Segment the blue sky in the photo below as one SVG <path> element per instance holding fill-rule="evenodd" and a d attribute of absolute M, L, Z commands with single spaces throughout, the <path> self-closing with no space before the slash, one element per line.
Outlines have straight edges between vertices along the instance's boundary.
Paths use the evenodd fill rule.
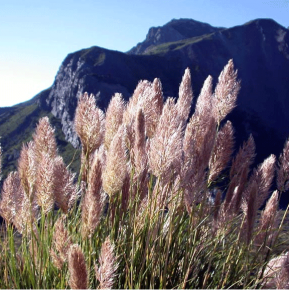
<path fill-rule="evenodd" d="M 13 105 L 31 98 L 42 90 L 51 86 L 58 69 L 67 54 L 85 48 L 95 45 L 114 50 L 126 52 L 138 43 L 144 40 L 150 27 L 163 25 L 174 18 L 189 18 L 208 23 L 214 26 L 230 27 L 243 24 L 248 21 L 259 18 L 271 18 L 285 27 L 289 27 L 289 0 L 157 0 L 76 0 L 0 0 L 0 107 Z"/>

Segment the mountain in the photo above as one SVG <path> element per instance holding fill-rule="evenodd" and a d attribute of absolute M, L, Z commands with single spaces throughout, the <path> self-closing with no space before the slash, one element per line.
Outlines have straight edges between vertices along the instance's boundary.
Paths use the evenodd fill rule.
<path fill-rule="evenodd" d="M 145 40 L 127 53 L 109 50 L 97 46 L 85 49 L 69 54 L 62 63 L 53 83 L 52 87 L 40 93 L 30 101 L 11 108 L 0 108 L 0 134 L 4 154 L 3 159 L 3 168 L 13 169 L 21 147 L 21 142 L 29 140 L 32 131 L 39 117 L 47 114 L 56 128 L 57 138 L 61 151 L 66 157 L 66 161 L 70 162 L 74 153 L 73 147 L 77 148 L 79 143 L 73 128 L 74 113 L 77 103 L 78 97 L 85 92 L 92 93 L 97 96 L 97 103 L 100 108 L 105 109 L 114 93 L 119 92 L 123 94 L 124 98 L 128 99 L 133 92 L 139 80 L 144 79 L 151 81 L 156 77 L 161 79 L 165 96 L 178 96 L 178 88 L 185 70 L 188 66 L 191 71 L 195 101 L 198 96 L 203 83 L 208 75 L 212 75 L 216 83 L 219 74 L 229 59 L 233 59 L 235 66 L 238 70 L 238 76 L 241 81 L 241 89 L 238 99 L 238 104 L 229 117 L 236 130 L 236 147 L 240 146 L 248 137 L 251 132 L 256 142 L 257 152 L 256 162 L 260 162 L 271 153 L 278 155 L 282 150 L 285 141 L 288 137 L 289 129 L 289 30 L 270 19 L 257 19 L 242 25 L 230 28 L 215 28 L 210 25 L 187 19 L 169 21 L 165 26 L 150 29 Z"/>
<path fill-rule="evenodd" d="M 156 77 L 161 79 L 165 96 L 177 96 L 179 84 L 186 67 L 191 69 L 194 93 L 197 97 L 203 82 L 210 73 L 216 81 L 218 75 L 229 59 L 233 59 L 242 83 L 242 87 L 238 99 L 238 105 L 230 117 L 238 128 L 243 138 L 253 132 L 262 157 L 271 152 L 278 152 L 288 135 L 289 127 L 288 123 L 289 93 L 288 83 L 289 77 L 288 63 L 289 53 L 288 43 L 289 31 L 272 20 L 260 19 L 243 25 L 173 42 L 167 42 L 151 47 L 150 51 L 135 55 L 131 53 L 126 54 L 97 47 L 82 50 L 68 55 L 60 68 L 46 101 L 53 115 L 61 119 L 63 130 L 67 140 L 75 146 L 77 145 L 77 139 L 72 129 L 72 125 L 77 98 L 86 91 L 98 95 L 98 104 L 101 108 L 105 108 L 114 92 L 121 92 L 126 99 L 131 95 L 140 79 L 147 79 L 151 81 Z M 275 136 L 276 142 L 271 142 Z"/>

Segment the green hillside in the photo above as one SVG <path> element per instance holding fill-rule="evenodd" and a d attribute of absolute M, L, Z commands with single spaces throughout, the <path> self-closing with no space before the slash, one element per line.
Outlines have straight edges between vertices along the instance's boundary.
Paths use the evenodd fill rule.
<path fill-rule="evenodd" d="M 0 133 L 1 139 L 0 141 L 2 149 L 2 164 L 6 164 L 2 168 L 2 181 L 6 177 L 9 172 L 16 169 L 17 165 L 17 160 L 21 149 L 24 143 L 28 142 L 32 139 L 32 135 L 40 118 L 45 116 L 49 117 L 51 123 L 55 130 L 55 133 L 60 155 L 64 158 L 66 164 L 70 164 L 71 168 L 76 171 L 78 170 L 79 158 L 79 151 L 73 148 L 71 144 L 67 142 L 61 129 L 60 121 L 56 118 L 48 111 L 39 106 L 39 97 L 28 103 L 22 104 L 7 108 L 2 108 L 0 111 Z M 74 154 L 75 156 L 73 161 Z"/>

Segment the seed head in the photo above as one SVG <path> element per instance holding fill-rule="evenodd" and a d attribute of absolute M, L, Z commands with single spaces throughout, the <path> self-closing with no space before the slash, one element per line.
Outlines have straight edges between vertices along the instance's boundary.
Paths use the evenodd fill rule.
<path fill-rule="evenodd" d="M 105 128 L 105 136 L 104 140 L 105 148 L 108 150 L 110 146 L 111 142 L 113 138 L 117 132 L 119 127 L 122 123 L 123 115 L 125 109 L 125 105 L 124 101 L 122 97 L 122 94 L 116 93 L 113 97 L 110 102 L 106 113 Z"/>
<path fill-rule="evenodd" d="M 182 79 L 182 81 L 179 88 L 179 97 L 176 104 L 178 112 L 184 124 L 187 122 L 191 108 L 193 97 L 193 95 L 191 83 L 191 76 L 189 68 L 187 68 Z"/>
<path fill-rule="evenodd" d="M 112 289 L 115 281 L 116 273 L 118 266 L 114 252 L 114 247 L 110 241 L 109 237 L 108 236 L 103 244 L 102 243 L 101 251 L 99 259 L 99 267 L 96 265 L 95 267 L 96 277 L 100 283 L 99 289 Z"/>
<path fill-rule="evenodd" d="M 72 246 L 71 244 L 68 254 L 68 268 L 70 275 L 69 284 L 72 289 L 87 289 L 88 287 L 88 276 L 86 264 L 84 255 L 79 245 L 77 244 L 73 244 Z"/>
<path fill-rule="evenodd" d="M 75 114 L 75 129 L 77 133 L 81 140 L 82 146 L 83 151 L 85 156 L 88 156 L 96 150 L 101 144 L 103 140 L 104 133 L 105 127 L 105 122 L 104 115 L 103 111 L 96 107 L 95 101 L 95 97 L 91 94 L 90 96 L 86 93 L 80 97 L 77 108 Z"/>
<path fill-rule="evenodd" d="M 234 132 L 232 125 L 230 121 L 227 121 L 227 122 L 223 127 L 218 133 L 217 137 L 209 163 L 209 172 L 208 183 L 210 183 L 216 179 L 221 172 L 227 165 L 228 164 L 233 151 L 234 141 L 233 131 Z"/>
<path fill-rule="evenodd" d="M 54 134 L 54 130 L 51 126 L 48 117 L 44 117 L 40 119 L 35 131 L 35 134 L 33 135 L 35 155 L 36 157 L 36 162 L 37 164 L 41 162 L 42 156 L 43 153 L 47 154 L 52 159 L 56 157 L 57 153 L 57 147 L 55 138 Z"/>
<path fill-rule="evenodd" d="M 236 105 L 236 101 L 238 93 L 240 89 L 240 83 L 237 79 L 237 71 L 234 70 L 233 60 L 230 60 L 221 73 L 218 80 L 218 83 L 215 89 L 213 101 L 213 106 L 215 119 L 218 124 L 231 112 Z"/>
<path fill-rule="evenodd" d="M 124 143 L 124 127 L 122 124 L 119 128 L 111 143 L 111 145 L 107 154 L 105 171 L 104 169 L 102 176 L 103 188 L 106 193 L 110 195 L 110 196 L 119 191 L 122 187 L 126 174 L 127 166 L 126 153 Z"/>
<path fill-rule="evenodd" d="M 66 214 L 75 202 L 78 196 L 78 191 L 77 186 L 74 182 L 75 174 L 70 171 L 65 165 L 62 157 L 59 156 L 54 159 L 54 176 L 53 185 L 55 201 L 56 203 L 61 209 Z"/>

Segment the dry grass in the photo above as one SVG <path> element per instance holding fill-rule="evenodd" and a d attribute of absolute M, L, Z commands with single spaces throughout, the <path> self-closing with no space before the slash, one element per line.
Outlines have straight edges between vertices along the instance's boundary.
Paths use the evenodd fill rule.
<path fill-rule="evenodd" d="M 212 78 L 208 77 L 198 99 L 194 114 L 189 116 L 193 98 L 190 71 L 186 70 L 180 86 L 178 101 L 171 97 L 164 101 L 160 79 L 153 82 L 140 81 L 131 99 L 126 103 L 120 94 L 114 95 L 106 113 L 96 107 L 94 96 L 86 94 L 80 98 L 75 117 L 75 127 L 82 143 L 81 166 L 78 181 L 58 154 L 52 128 L 47 118 L 41 119 L 31 142 L 23 146 L 17 172 L 12 172 L 4 182 L 1 194 L 0 213 L 6 222 L 1 227 L 0 288 L 238 288 L 288 287 L 289 279 L 286 274 L 289 267 L 288 209 L 282 212 L 278 209 L 279 197 L 286 192 L 289 176 L 289 142 L 285 142 L 285 147 L 279 159 L 272 155 L 256 168 L 252 168 L 255 152 L 255 143 L 251 135 L 234 157 L 234 131 L 231 122 L 223 120 L 235 106 L 240 84 L 231 60 L 220 74 L 218 83 L 213 91 Z M 229 185 L 221 187 L 224 172 L 229 172 Z M 277 182 L 277 190 L 272 193 L 271 189 Z M 265 208 L 260 208 L 270 196 Z"/>

